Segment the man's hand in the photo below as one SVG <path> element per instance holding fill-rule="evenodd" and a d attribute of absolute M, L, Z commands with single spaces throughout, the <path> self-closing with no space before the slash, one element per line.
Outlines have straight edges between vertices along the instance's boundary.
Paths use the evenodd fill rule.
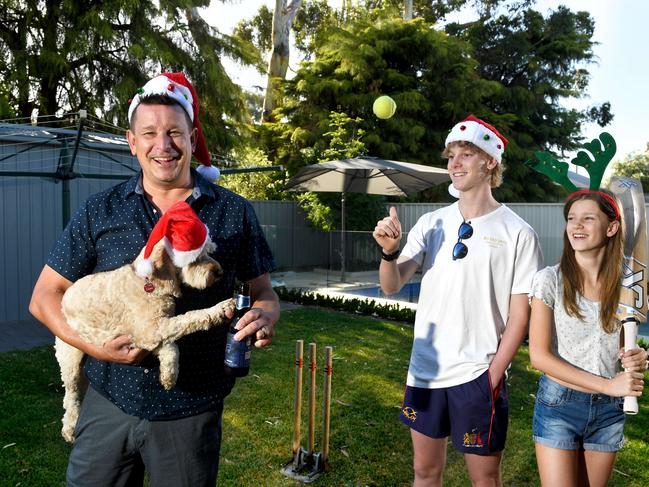
<path fill-rule="evenodd" d="M 254 344 L 256 348 L 262 348 L 271 344 L 275 333 L 275 327 L 269 313 L 260 308 L 252 308 L 238 320 L 236 327 L 239 332 L 233 337 L 240 341 L 249 336 L 254 335 Z"/>
<path fill-rule="evenodd" d="M 129 365 L 138 365 L 150 352 L 140 348 L 135 347 L 132 342 L 132 337 L 128 335 L 120 335 L 115 338 L 106 342 L 100 347 L 96 347 L 97 353 L 90 354 L 99 360 Z"/>
<path fill-rule="evenodd" d="M 398 250 L 402 236 L 401 224 L 398 218 L 396 208 L 390 206 L 389 215 L 378 222 L 373 232 L 374 239 L 386 254 L 391 254 Z"/>

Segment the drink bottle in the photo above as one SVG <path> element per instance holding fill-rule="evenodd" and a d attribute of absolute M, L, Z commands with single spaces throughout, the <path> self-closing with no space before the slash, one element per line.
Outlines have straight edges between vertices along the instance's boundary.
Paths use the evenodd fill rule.
<path fill-rule="evenodd" d="M 249 369 L 253 336 L 249 336 L 240 341 L 234 340 L 234 335 L 239 331 L 235 327 L 241 317 L 250 310 L 250 292 L 248 283 L 242 283 L 239 289 L 239 293 L 236 298 L 236 306 L 235 315 L 233 319 L 228 332 L 225 352 L 224 367 L 225 373 L 237 377 L 242 377 L 248 375 Z"/>

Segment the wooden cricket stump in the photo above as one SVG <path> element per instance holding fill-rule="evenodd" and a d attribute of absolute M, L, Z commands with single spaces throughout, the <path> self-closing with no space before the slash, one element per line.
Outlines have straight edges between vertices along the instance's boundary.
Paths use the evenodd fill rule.
<path fill-rule="evenodd" d="M 294 414 L 294 424 L 292 440 L 292 459 L 281 470 L 284 475 L 292 479 L 305 483 L 311 483 L 321 474 L 329 469 L 329 443 L 330 433 L 332 364 L 333 347 L 329 346 L 325 347 L 325 357 L 323 386 L 322 429 L 322 443 L 320 452 L 315 451 L 316 390 L 317 360 L 315 343 L 309 343 L 309 364 L 310 376 L 309 387 L 307 448 L 303 448 L 301 444 L 302 377 L 303 367 L 303 353 L 304 345 L 303 340 L 297 340 L 296 345 L 295 373 Z"/>

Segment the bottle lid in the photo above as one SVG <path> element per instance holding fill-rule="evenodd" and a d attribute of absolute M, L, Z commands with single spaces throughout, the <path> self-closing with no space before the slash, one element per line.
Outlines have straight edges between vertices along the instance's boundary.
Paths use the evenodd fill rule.
<path fill-rule="evenodd" d="M 239 289 L 239 293 L 240 295 L 249 296 L 250 294 L 250 287 L 249 283 L 245 282 L 243 283 L 241 283 Z"/>

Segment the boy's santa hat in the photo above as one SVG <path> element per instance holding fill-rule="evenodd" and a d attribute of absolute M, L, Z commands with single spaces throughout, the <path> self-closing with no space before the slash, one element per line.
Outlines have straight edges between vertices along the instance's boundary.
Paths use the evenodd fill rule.
<path fill-rule="evenodd" d="M 466 119 L 460 122 L 454 126 L 448 135 L 445 142 L 446 147 L 453 142 L 462 141 L 471 142 L 495 159 L 500 163 L 502 159 L 502 155 L 508 144 L 508 140 L 498 132 L 496 128 L 473 115 L 469 115 Z"/>
<path fill-rule="evenodd" d="M 199 102 L 195 89 L 182 72 L 176 73 L 164 73 L 148 81 L 135 95 L 130 103 L 127 119 L 131 122 L 133 114 L 143 98 L 152 95 L 165 95 L 175 100 L 186 112 L 193 123 L 193 127 L 197 130 L 196 148 L 193 153 L 201 165 L 196 170 L 208 180 L 213 181 L 219 178 L 221 172 L 211 164 L 211 158 L 199 119 Z"/>
<path fill-rule="evenodd" d="M 135 272 L 142 277 L 147 277 L 153 274 L 153 264 L 150 259 L 154 247 L 159 241 L 163 241 L 167 253 L 177 267 L 182 267 L 195 261 L 201 253 L 209 238 L 209 233 L 205 224 L 201 221 L 188 203 L 182 201 L 176 203 L 166 211 L 154 227 L 146 244 L 142 261 L 138 262 Z"/>

